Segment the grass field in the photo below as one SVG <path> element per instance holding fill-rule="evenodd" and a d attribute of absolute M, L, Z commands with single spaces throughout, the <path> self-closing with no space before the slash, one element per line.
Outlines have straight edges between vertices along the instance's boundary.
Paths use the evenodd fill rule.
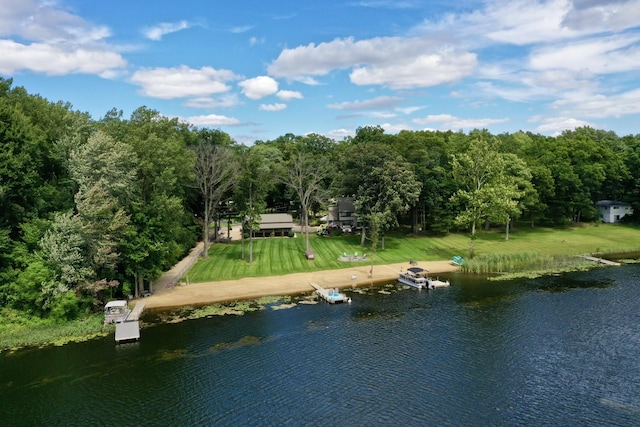
<path fill-rule="evenodd" d="M 245 260 L 241 260 L 241 242 L 218 243 L 211 246 L 208 260 L 199 260 L 184 278 L 192 282 L 215 281 L 251 277 L 275 276 L 292 273 L 345 268 L 350 265 L 337 259 L 342 254 L 366 253 L 370 259 L 362 263 L 372 263 L 370 249 L 359 246 L 360 236 L 321 237 L 310 235 L 312 249 L 315 253 L 315 260 L 306 260 L 304 255 L 305 245 L 304 236 L 299 235 L 294 238 L 266 238 L 254 239 L 253 264 L 248 263 L 248 241 L 245 241 Z M 511 232 L 509 240 L 504 241 L 504 233 L 496 231 L 481 231 L 475 243 L 475 255 L 498 254 L 533 253 L 544 255 L 564 255 L 629 252 L 640 251 L 640 227 L 615 224 L 585 225 L 564 229 L 538 228 L 519 228 Z M 373 264 L 383 264 L 407 262 L 411 259 L 418 261 L 448 260 L 455 255 L 467 256 L 470 242 L 469 236 L 465 234 L 452 234 L 442 237 L 413 236 L 394 232 L 385 238 L 385 250 L 378 250 L 373 259 Z"/>

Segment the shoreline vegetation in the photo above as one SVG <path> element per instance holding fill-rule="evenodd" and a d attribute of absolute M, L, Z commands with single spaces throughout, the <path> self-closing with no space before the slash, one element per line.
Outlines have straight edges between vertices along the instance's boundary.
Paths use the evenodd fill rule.
<path fill-rule="evenodd" d="M 423 263 L 448 262 L 453 255 L 465 255 L 470 240 L 465 234 L 453 234 L 442 237 L 415 236 L 397 233 L 386 237 L 386 249 L 369 256 L 369 260 L 347 265 L 339 261 L 340 254 L 361 251 L 358 236 L 342 236 L 338 238 L 314 237 L 312 243 L 317 259 L 311 262 L 302 258 L 304 239 L 275 238 L 254 240 L 254 264 L 240 260 L 240 242 L 211 245 L 208 259 L 199 261 L 182 280 L 181 285 L 213 288 L 222 281 L 237 282 L 251 278 L 262 278 L 260 282 L 281 281 L 283 276 L 306 273 L 301 279 L 306 280 L 309 274 L 333 280 L 329 272 L 341 272 L 344 277 L 349 268 L 361 269 L 360 279 L 365 279 L 367 270 L 373 266 L 375 272 L 385 272 L 374 279 L 358 280 L 357 284 L 346 280 L 336 286 L 361 286 L 389 281 L 390 272 L 399 270 L 401 264 L 413 260 Z M 640 228 L 635 226 L 585 224 L 567 229 L 550 229 L 542 228 L 513 230 L 507 242 L 503 234 L 493 231 L 483 231 L 475 242 L 476 258 L 467 261 L 459 271 L 464 274 L 482 274 L 493 275 L 492 280 L 506 280 L 522 277 L 533 277 L 594 268 L 600 265 L 577 256 L 591 254 L 604 258 L 611 257 L 633 259 L 640 249 L 633 244 L 640 238 Z M 103 325 L 103 314 L 97 314 L 69 322 L 55 322 L 39 319 L 26 319 L 19 314 L 5 309 L 1 312 L 0 327 L 0 352 L 83 341 L 112 334 L 115 329 L 113 325 Z M 241 286 L 236 290 L 232 289 L 226 298 L 209 301 L 196 293 L 196 301 L 165 305 L 164 313 L 159 313 L 162 303 L 151 308 L 156 310 L 154 322 L 166 323 L 214 315 L 237 314 L 261 309 L 279 302 L 282 309 L 291 305 L 291 296 L 313 291 L 304 282 L 295 286 L 280 283 L 278 291 L 248 293 Z M 183 287 L 178 286 L 158 293 L 166 295 Z"/>

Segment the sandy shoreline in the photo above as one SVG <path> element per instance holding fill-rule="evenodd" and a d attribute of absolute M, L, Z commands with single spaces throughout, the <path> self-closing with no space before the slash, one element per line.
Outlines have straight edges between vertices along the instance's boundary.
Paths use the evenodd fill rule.
<path fill-rule="evenodd" d="M 266 296 L 284 296 L 312 292 L 311 281 L 321 286 L 343 288 L 365 286 L 383 282 L 392 281 L 397 278 L 401 270 L 411 266 L 407 263 L 401 263 L 385 265 L 374 265 L 373 270 L 373 277 L 369 278 L 370 265 L 361 265 L 349 267 L 342 269 L 289 274 L 290 275 L 267 277 L 252 277 L 235 280 L 213 282 L 195 283 L 169 288 L 160 288 L 152 295 L 144 299 L 146 303 L 146 308 L 158 309 L 163 308 L 176 308 L 184 306 L 205 305 L 224 302 L 255 299 Z M 429 271 L 431 276 L 436 276 L 441 273 L 457 271 L 458 267 L 453 265 L 448 261 L 433 261 L 431 262 L 419 262 L 418 266 Z"/>

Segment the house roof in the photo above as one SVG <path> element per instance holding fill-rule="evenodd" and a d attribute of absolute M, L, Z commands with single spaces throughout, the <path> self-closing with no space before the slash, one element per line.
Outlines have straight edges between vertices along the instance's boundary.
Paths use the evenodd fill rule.
<path fill-rule="evenodd" d="M 608 200 L 601 200 L 597 202 L 596 201 L 596 206 L 630 206 L 630 204 L 624 202 Z"/>
<path fill-rule="evenodd" d="M 261 217 L 260 229 L 274 229 L 293 228 L 293 219 L 291 215 L 287 214 L 278 213 L 276 214 L 262 214 Z"/>
<path fill-rule="evenodd" d="M 352 197 L 346 197 L 342 198 L 338 198 L 338 207 L 339 211 L 343 212 L 344 211 L 354 212 L 355 211 L 355 207 L 354 200 Z"/>

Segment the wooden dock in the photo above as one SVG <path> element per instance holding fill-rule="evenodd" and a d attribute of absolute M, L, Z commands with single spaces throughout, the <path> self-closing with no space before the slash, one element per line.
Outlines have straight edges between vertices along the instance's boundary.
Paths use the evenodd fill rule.
<path fill-rule="evenodd" d="M 138 301 L 133 309 L 126 318 L 124 322 L 116 323 L 115 340 L 118 343 L 126 341 L 130 341 L 139 340 L 140 334 L 139 319 L 145 307 L 146 303 L 143 301 Z"/>
<path fill-rule="evenodd" d="M 138 301 L 135 306 L 133 310 L 130 312 L 125 321 L 125 322 L 138 321 L 145 307 L 146 303 L 145 301 Z"/>
<path fill-rule="evenodd" d="M 587 260 L 595 262 L 602 264 L 613 266 L 620 266 L 621 264 L 617 262 L 612 261 L 596 257 L 590 256 L 583 256 L 585 255 L 581 256 L 581 257 Z"/>
<path fill-rule="evenodd" d="M 315 289 L 317 294 L 323 299 L 328 302 L 332 304 L 344 302 L 350 303 L 352 300 L 343 293 L 340 293 L 337 288 L 326 289 L 314 283 L 309 284 Z"/>

